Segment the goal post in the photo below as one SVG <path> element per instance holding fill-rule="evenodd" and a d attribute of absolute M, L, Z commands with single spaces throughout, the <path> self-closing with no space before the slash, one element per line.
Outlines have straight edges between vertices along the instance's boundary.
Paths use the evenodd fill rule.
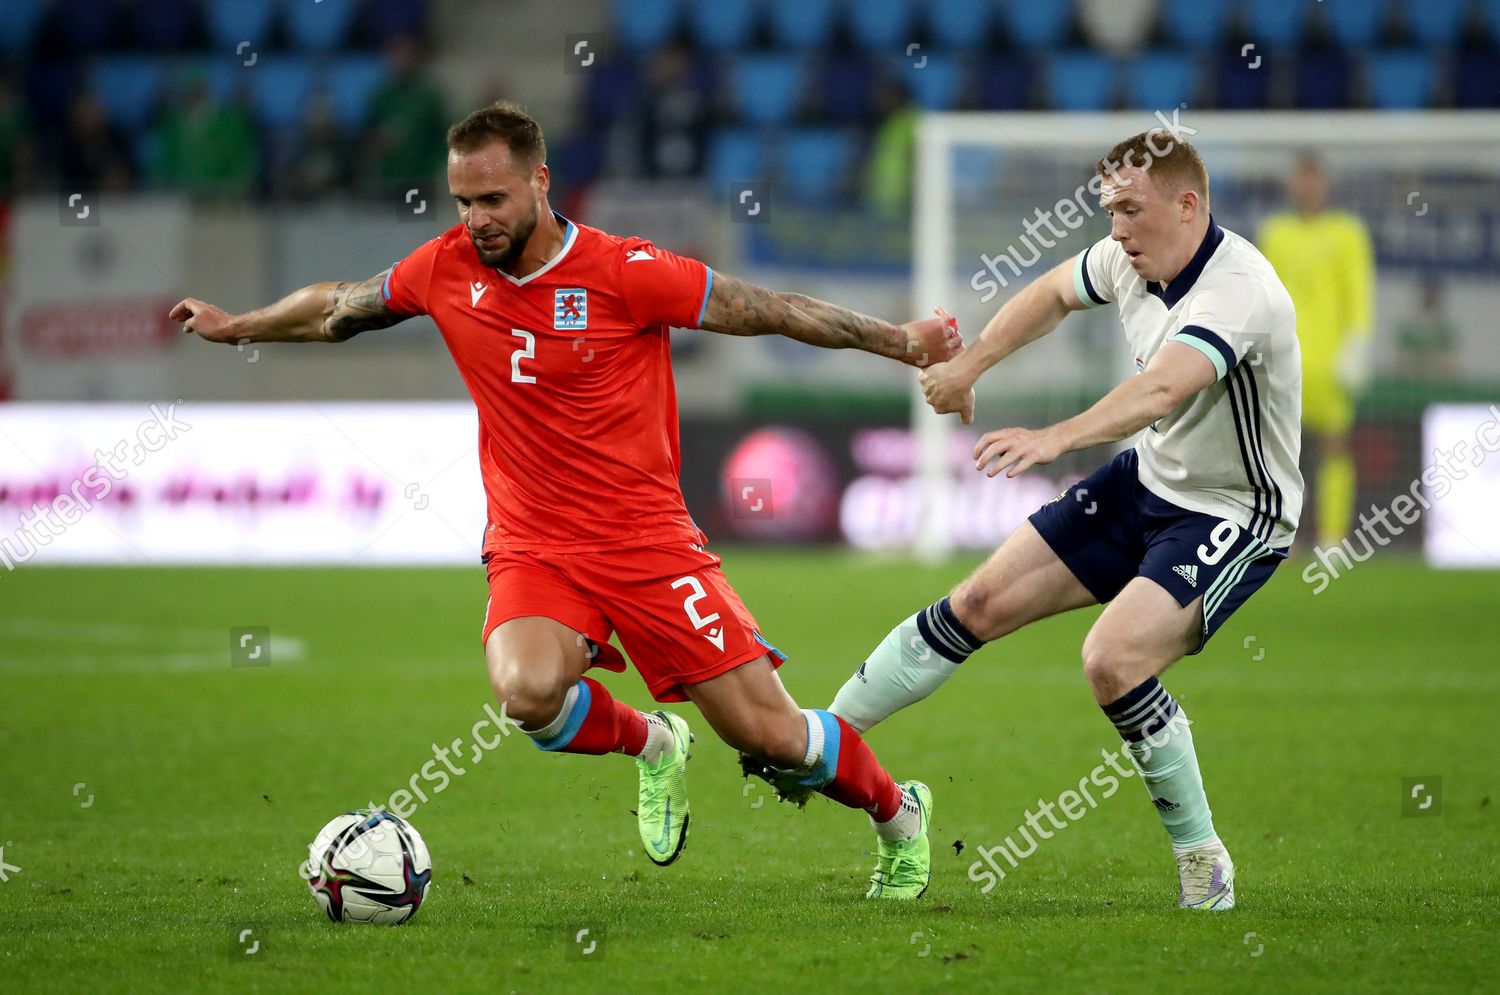
<path fill-rule="evenodd" d="M 919 314 L 940 303 L 957 317 L 966 341 L 971 341 L 1006 300 L 1051 267 L 1109 233 L 1109 220 L 1087 188 L 1097 162 L 1117 141 L 1150 128 L 1173 130 L 1198 148 L 1209 170 L 1211 208 L 1218 223 L 1253 240 L 1266 216 L 1287 208 L 1282 183 L 1298 154 L 1318 155 L 1329 178 L 1329 206 L 1351 211 L 1366 222 L 1378 251 L 1372 357 L 1377 370 L 1400 380 L 1409 361 L 1402 329 L 1412 322 L 1444 319 L 1459 329 L 1455 354 L 1445 360 L 1462 380 L 1500 384 L 1500 337 L 1493 333 L 1500 295 L 1500 115 L 1460 112 L 1193 113 L 1180 108 L 1098 114 L 938 113 L 925 115 L 918 127 L 913 222 L 913 303 Z M 1011 424 L 1040 425 L 1072 415 L 1128 375 L 1131 366 L 1113 307 L 1073 315 L 1052 335 L 1029 346 L 989 373 L 979 384 L 975 426 L 963 429 L 955 415 L 935 416 L 915 388 L 911 404 L 919 511 L 912 535 L 917 556 L 938 561 L 956 550 L 957 494 L 968 440 L 982 431 Z M 1441 315 L 1427 312 L 1433 293 L 1440 294 Z"/>

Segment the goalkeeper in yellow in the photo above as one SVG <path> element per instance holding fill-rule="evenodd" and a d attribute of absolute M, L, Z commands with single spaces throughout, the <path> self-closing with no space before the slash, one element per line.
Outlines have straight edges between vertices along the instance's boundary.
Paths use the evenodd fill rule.
<path fill-rule="evenodd" d="M 1325 548 L 1341 541 L 1348 533 L 1356 497 L 1355 467 L 1349 439 L 1356 398 L 1369 383 L 1374 269 L 1371 242 L 1365 224 L 1351 213 L 1327 208 L 1327 179 L 1321 162 L 1310 153 L 1299 157 L 1286 185 L 1294 209 L 1266 219 L 1257 242 L 1290 294 L 1294 304 L 1303 365 L 1303 424 L 1318 437 L 1315 501 L 1317 540 Z"/>

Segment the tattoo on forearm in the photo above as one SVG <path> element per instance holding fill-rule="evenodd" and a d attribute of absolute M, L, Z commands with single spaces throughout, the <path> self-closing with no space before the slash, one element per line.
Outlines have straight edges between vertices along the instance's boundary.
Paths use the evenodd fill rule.
<path fill-rule="evenodd" d="M 390 311 L 385 304 L 382 288 L 386 274 L 383 273 L 359 283 L 340 282 L 333 290 L 333 307 L 324 325 L 329 338 L 337 341 L 346 340 L 364 331 L 388 327 L 399 322 L 404 317 Z"/>
<path fill-rule="evenodd" d="M 733 277 L 717 274 L 703 326 L 709 330 L 738 335 L 779 334 L 824 348 L 855 348 L 893 358 L 905 359 L 906 336 L 903 330 L 887 322 L 799 294 L 777 293 Z"/>
<path fill-rule="evenodd" d="M 902 360 L 906 350 L 906 336 L 902 330 L 885 321 L 802 295 L 794 294 L 782 294 L 782 299 L 811 320 L 810 327 L 817 337 L 801 340 L 834 348 L 849 347 Z"/>

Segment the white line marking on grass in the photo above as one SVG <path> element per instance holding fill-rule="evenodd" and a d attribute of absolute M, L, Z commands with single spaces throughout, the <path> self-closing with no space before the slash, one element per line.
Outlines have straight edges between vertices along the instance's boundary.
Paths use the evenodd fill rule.
<path fill-rule="evenodd" d="M 91 622 L 68 619 L 17 618 L 0 620 L 0 644 L 13 652 L 20 643 L 28 653 L 25 657 L 10 651 L 0 655 L 0 670 L 65 670 L 73 672 L 99 670 L 161 672 L 209 671 L 229 668 L 225 629 L 193 628 L 146 624 Z M 273 666 L 299 662 L 307 658 L 307 643 L 301 638 L 273 633 L 270 646 Z M 88 646 L 93 652 L 79 653 L 81 646 Z"/>

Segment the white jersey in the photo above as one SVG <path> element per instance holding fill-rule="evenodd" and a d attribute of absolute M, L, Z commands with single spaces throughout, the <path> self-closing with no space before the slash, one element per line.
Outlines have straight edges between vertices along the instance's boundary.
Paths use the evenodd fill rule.
<path fill-rule="evenodd" d="M 1166 341 L 1178 341 L 1198 349 L 1212 361 L 1219 379 L 1144 431 L 1136 444 L 1141 484 L 1154 494 L 1179 507 L 1233 521 L 1277 550 L 1292 544 L 1302 506 L 1303 482 L 1299 468 L 1302 374 L 1293 303 L 1269 262 L 1248 240 L 1215 224 L 1211 218 L 1206 238 L 1184 269 L 1165 286 L 1137 275 L 1120 245 L 1108 236 L 1081 253 L 1074 267 L 1075 291 L 1087 307 L 1115 303 L 1140 373 Z"/>

